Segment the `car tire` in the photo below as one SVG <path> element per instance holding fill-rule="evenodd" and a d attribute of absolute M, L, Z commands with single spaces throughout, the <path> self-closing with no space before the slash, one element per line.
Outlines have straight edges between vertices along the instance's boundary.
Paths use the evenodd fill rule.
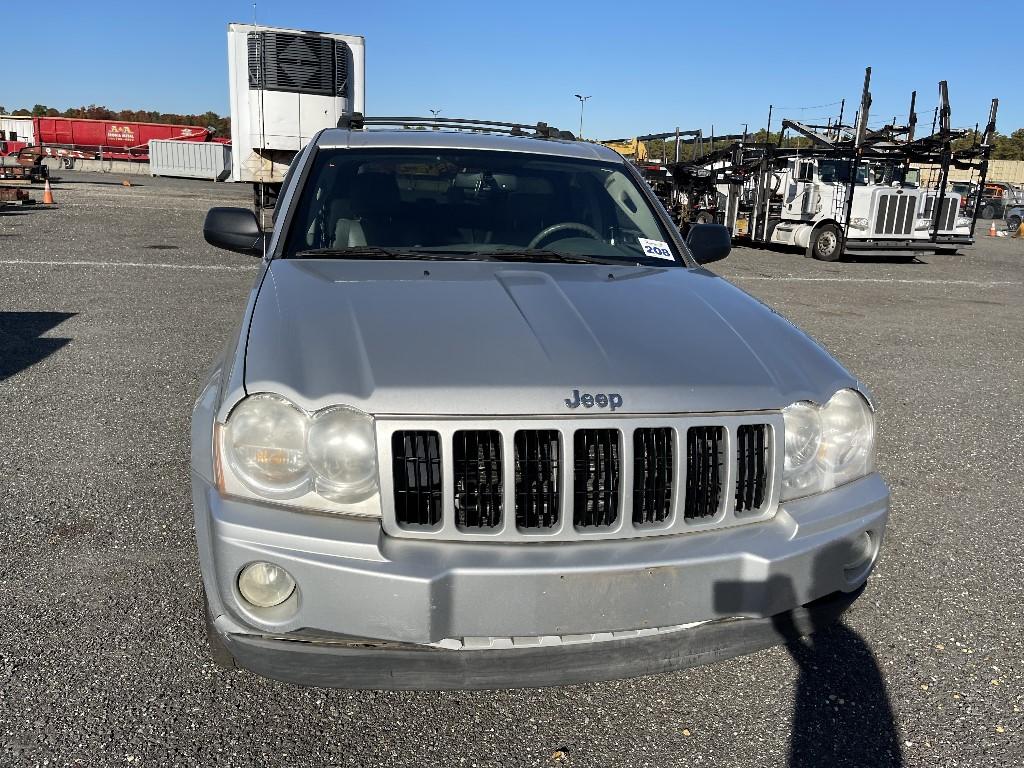
<path fill-rule="evenodd" d="M 996 212 L 995 208 L 990 205 L 986 205 L 982 210 L 981 214 L 981 218 L 987 219 L 991 219 L 995 218 Z"/>
<path fill-rule="evenodd" d="M 807 250 L 807 254 L 817 260 L 829 262 L 837 261 L 842 257 L 843 251 L 842 233 L 836 225 L 826 224 L 814 230 Z"/>
<path fill-rule="evenodd" d="M 1020 215 L 1015 214 L 1008 217 L 1006 221 L 1008 231 L 1011 232 L 1017 231 L 1019 229 L 1022 220 Z"/>
<path fill-rule="evenodd" d="M 214 626 L 210 611 L 209 604 L 206 598 L 204 589 L 203 598 L 204 620 L 208 647 L 211 658 L 217 666 L 229 670 L 237 668 L 237 664 L 233 656 Z"/>

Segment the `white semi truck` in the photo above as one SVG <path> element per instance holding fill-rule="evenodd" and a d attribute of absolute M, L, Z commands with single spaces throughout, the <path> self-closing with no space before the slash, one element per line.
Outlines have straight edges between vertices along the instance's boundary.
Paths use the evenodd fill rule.
<path fill-rule="evenodd" d="M 292 159 L 316 133 L 325 128 L 335 127 L 343 116 L 364 112 L 365 84 L 365 39 L 361 36 L 315 32 L 232 22 L 228 27 L 228 44 L 232 142 L 234 157 L 232 175 L 234 181 L 252 183 L 254 187 L 254 204 L 259 212 L 272 209 Z"/>
<path fill-rule="evenodd" d="M 952 250 L 971 243 L 972 219 L 960 215 L 960 195 L 947 191 L 942 202 L 942 216 L 935 217 L 936 192 L 919 188 L 919 172 L 894 162 L 880 159 L 855 161 L 839 158 L 798 156 L 786 159 L 784 167 L 771 171 L 778 201 L 765 222 L 764 240 L 769 243 L 795 246 L 806 249 L 815 258 L 826 260 L 838 258 L 845 242 L 845 252 L 913 257 L 916 251 Z M 848 200 L 852 188 L 852 205 Z"/>
<path fill-rule="evenodd" d="M 908 125 L 891 124 L 870 132 L 867 127 L 870 75 L 868 67 L 857 125 L 809 125 L 785 119 L 778 142 L 741 142 L 672 168 L 673 178 L 681 194 L 704 203 L 707 215 L 726 225 L 738 241 L 758 245 L 797 246 L 816 259 L 834 261 L 848 255 L 911 259 L 919 252 L 952 252 L 973 242 L 974 218 L 962 215 L 961 195 L 949 188 L 949 169 L 978 171 L 983 185 L 995 128 L 998 100 L 993 100 L 987 127 L 971 149 L 954 151 L 951 142 L 969 136 L 969 131 L 952 129 L 946 82 L 939 83 L 941 106 L 931 135 L 915 139 L 916 92 L 911 97 Z M 936 184 L 924 186 L 915 164 L 937 168 Z M 798 146 L 787 146 L 784 135 L 791 129 L 799 138 Z M 694 218 L 680 222 L 684 227 Z"/>

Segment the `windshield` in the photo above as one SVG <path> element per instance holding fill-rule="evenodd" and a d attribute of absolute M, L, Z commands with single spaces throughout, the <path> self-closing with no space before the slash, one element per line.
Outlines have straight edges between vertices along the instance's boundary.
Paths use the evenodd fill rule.
<path fill-rule="evenodd" d="M 818 164 L 820 181 L 827 182 L 848 184 L 850 180 L 850 169 L 853 161 L 842 159 L 821 159 Z M 868 164 L 863 162 L 858 165 L 856 183 L 859 185 L 868 183 Z"/>
<path fill-rule="evenodd" d="M 632 177 L 617 163 L 494 151 L 377 149 L 371 150 L 326 149 L 318 151 L 286 239 L 284 257 L 307 256 L 367 257 L 395 255 L 429 258 L 442 256 L 491 259 L 513 256 L 541 260 L 588 260 L 666 265 L 682 263 L 673 244 Z"/>

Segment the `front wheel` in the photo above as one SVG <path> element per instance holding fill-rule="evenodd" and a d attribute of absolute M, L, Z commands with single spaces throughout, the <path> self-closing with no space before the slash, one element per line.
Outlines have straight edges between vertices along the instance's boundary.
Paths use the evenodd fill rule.
<path fill-rule="evenodd" d="M 1021 216 L 1015 214 L 1008 217 L 1006 221 L 1008 231 L 1013 232 L 1018 230 L 1021 224 L 1022 220 Z"/>
<path fill-rule="evenodd" d="M 838 261 L 841 257 L 843 252 L 842 234 L 836 225 L 826 224 L 815 230 L 808 247 L 808 254 L 815 259 L 828 262 Z"/>
<path fill-rule="evenodd" d="M 988 219 L 993 219 L 996 215 L 996 211 L 994 206 L 990 205 L 986 205 L 982 210 L 981 214 L 981 218 Z"/>

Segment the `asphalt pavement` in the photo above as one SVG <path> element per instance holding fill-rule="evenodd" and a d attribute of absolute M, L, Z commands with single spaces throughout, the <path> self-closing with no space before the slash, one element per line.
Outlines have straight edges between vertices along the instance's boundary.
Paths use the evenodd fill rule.
<path fill-rule="evenodd" d="M 880 406 L 880 468 L 893 490 L 893 513 L 884 552 L 867 592 L 841 624 L 802 643 L 675 674 L 557 689 L 453 693 L 359 692 L 300 688 L 214 667 L 205 648 L 189 485 L 189 417 L 204 370 L 239 320 L 257 267 L 253 259 L 214 250 L 201 240 L 202 217 L 211 205 L 250 203 L 248 186 L 139 177 L 130 188 L 108 175 L 67 173 L 55 186 L 56 208 L 0 210 L 0 766 L 392 766 L 1021 766 L 1024 762 L 1024 555 L 1024 240 L 985 237 L 959 256 L 926 256 L 916 263 L 820 263 L 792 253 L 738 249 L 715 269 L 810 332 L 871 388 Z"/>

